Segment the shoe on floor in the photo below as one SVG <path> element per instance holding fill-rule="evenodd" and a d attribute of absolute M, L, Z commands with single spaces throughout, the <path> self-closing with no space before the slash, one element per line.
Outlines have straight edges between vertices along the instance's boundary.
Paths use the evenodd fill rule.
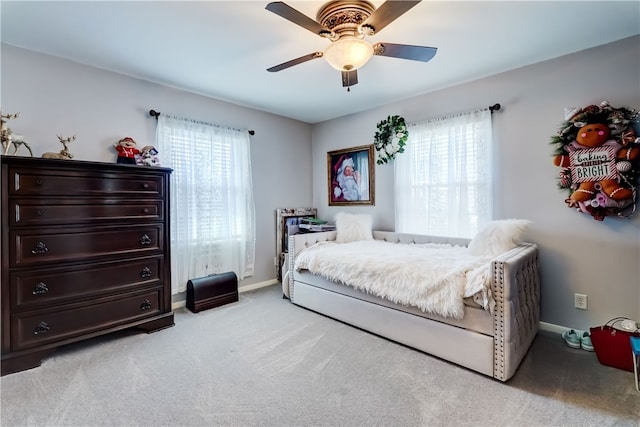
<path fill-rule="evenodd" d="M 570 331 L 566 331 L 562 333 L 562 337 L 563 339 L 569 347 L 577 349 L 581 349 L 581 337 L 574 331 L 576 330 L 571 329 Z"/>
<path fill-rule="evenodd" d="M 582 349 L 584 350 L 593 352 L 594 348 L 591 340 L 589 332 L 584 332 L 580 338 L 580 344 Z"/>

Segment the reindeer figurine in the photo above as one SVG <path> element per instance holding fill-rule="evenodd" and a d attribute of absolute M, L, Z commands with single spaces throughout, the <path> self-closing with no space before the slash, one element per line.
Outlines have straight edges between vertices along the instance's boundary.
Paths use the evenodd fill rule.
<path fill-rule="evenodd" d="M 51 152 L 47 152 L 43 153 L 42 158 L 65 159 L 73 159 L 73 154 L 69 152 L 68 148 L 68 144 L 76 140 L 76 135 L 67 138 L 63 138 L 61 135 L 57 135 L 60 143 L 63 144 L 64 149 L 57 153 Z"/>
<path fill-rule="evenodd" d="M 33 157 L 33 153 L 29 145 L 26 141 L 23 135 L 14 134 L 10 128 L 6 126 L 8 120 L 19 117 L 19 113 L 9 114 L 3 115 L 0 111 L 0 140 L 2 147 L 2 154 L 8 155 L 9 147 L 12 144 L 14 148 L 12 155 L 16 154 L 20 146 L 24 145 L 29 152 L 31 157 Z"/>

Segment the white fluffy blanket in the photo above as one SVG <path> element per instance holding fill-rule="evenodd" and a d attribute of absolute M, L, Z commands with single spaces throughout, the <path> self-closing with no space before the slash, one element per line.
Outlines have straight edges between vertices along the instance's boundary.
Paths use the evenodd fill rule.
<path fill-rule="evenodd" d="M 416 306 L 425 312 L 438 314 L 445 317 L 462 318 L 464 313 L 464 298 L 474 296 L 476 301 L 481 303 L 487 311 L 492 309 L 492 301 L 490 288 L 490 257 L 482 257 L 470 255 L 466 247 L 454 246 L 443 244 L 399 244 L 376 240 L 368 240 L 349 243 L 321 242 L 303 250 L 297 256 L 295 262 L 296 271 L 305 269 L 332 281 L 336 281 L 376 296 L 404 305 Z"/>

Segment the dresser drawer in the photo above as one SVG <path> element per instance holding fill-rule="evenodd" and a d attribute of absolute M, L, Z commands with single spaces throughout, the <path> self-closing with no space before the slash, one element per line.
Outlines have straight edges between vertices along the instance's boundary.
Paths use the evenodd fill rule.
<path fill-rule="evenodd" d="M 163 224 L 146 224 L 139 226 L 76 228 L 40 228 L 11 230 L 9 234 L 10 238 L 10 267 L 40 266 L 45 264 L 87 260 L 109 257 L 128 256 L 143 256 L 161 252 L 164 247 L 164 241 Z"/>
<path fill-rule="evenodd" d="M 50 168 L 39 170 L 21 166 L 13 166 L 8 169 L 8 188 L 10 196 L 80 196 L 84 197 L 91 196 L 96 196 L 142 198 L 146 197 L 161 198 L 165 195 L 164 181 L 162 175 L 143 175 L 138 173 L 123 171 L 114 172 L 102 171 L 79 171 L 62 167 L 60 169 Z"/>
<path fill-rule="evenodd" d="M 12 309 L 21 312 L 36 308 L 86 299 L 91 299 L 111 293 L 130 291 L 136 289 L 155 287 L 159 286 L 163 280 L 163 255 L 151 257 L 103 263 L 89 264 L 69 267 L 53 268 L 14 272 L 10 274 Z"/>
<path fill-rule="evenodd" d="M 145 199 L 138 201 L 111 199 L 102 199 L 90 200 L 80 199 L 57 200 L 53 199 L 10 199 L 8 204 L 10 213 L 9 224 L 13 226 L 54 225 L 109 222 L 118 221 L 164 221 L 164 204 L 162 200 Z"/>
<path fill-rule="evenodd" d="M 17 315 L 12 318 L 12 327 L 11 342 L 12 352 L 74 337 L 109 328 L 155 315 L 160 313 L 159 304 L 161 300 L 161 290 L 157 289 L 149 292 L 126 296 L 119 299 L 108 299 L 96 300 L 94 304 L 70 308 L 57 311 L 42 312 L 31 315 Z"/>

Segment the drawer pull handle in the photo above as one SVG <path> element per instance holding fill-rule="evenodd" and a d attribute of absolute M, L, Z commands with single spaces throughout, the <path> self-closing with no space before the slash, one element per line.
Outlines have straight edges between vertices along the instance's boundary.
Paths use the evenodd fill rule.
<path fill-rule="evenodd" d="M 146 234 L 145 234 L 141 237 L 140 242 L 140 244 L 143 245 L 150 245 L 151 243 L 151 238 Z"/>
<path fill-rule="evenodd" d="M 143 310 L 147 310 L 152 308 L 152 306 L 149 300 L 147 299 L 145 299 L 140 306 L 140 309 Z"/>
<path fill-rule="evenodd" d="M 49 289 L 45 283 L 41 282 L 39 282 L 34 288 L 33 292 L 31 293 L 34 295 L 38 295 L 47 293 L 49 290 Z"/>
<path fill-rule="evenodd" d="M 37 209 L 35 213 L 37 217 L 38 216 L 42 216 L 44 213 L 44 211 L 40 209 Z"/>
<path fill-rule="evenodd" d="M 151 274 L 151 269 L 148 267 L 144 267 L 141 272 L 140 275 L 142 278 L 147 278 L 151 277 L 152 273 Z"/>
<path fill-rule="evenodd" d="M 50 326 L 45 322 L 43 321 L 42 320 L 34 330 L 34 335 L 38 335 L 47 333 L 50 329 Z"/>
<path fill-rule="evenodd" d="M 148 183 L 144 183 L 143 186 L 144 189 L 148 189 L 149 188 L 149 184 Z"/>
<path fill-rule="evenodd" d="M 144 213 L 146 214 L 150 212 L 150 209 L 148 208 L 144 208 L 143 210 L 143 214 Z"/>
<path fill-rule="evenodd" d="M 37 185 L 41 185 L 43 184 L 43 180 L 38 178 L 39 179 L 35 179 L 37 180 L 35 181 Z"/>
<path fill-rule="evenodd" d="M 38 242 L 36 246 L 31 250 L 32 254 L 43 254 L 47 252 L 48 252 L 48 248 L 46 247 L 45 243 L 41 242 Z"/>

